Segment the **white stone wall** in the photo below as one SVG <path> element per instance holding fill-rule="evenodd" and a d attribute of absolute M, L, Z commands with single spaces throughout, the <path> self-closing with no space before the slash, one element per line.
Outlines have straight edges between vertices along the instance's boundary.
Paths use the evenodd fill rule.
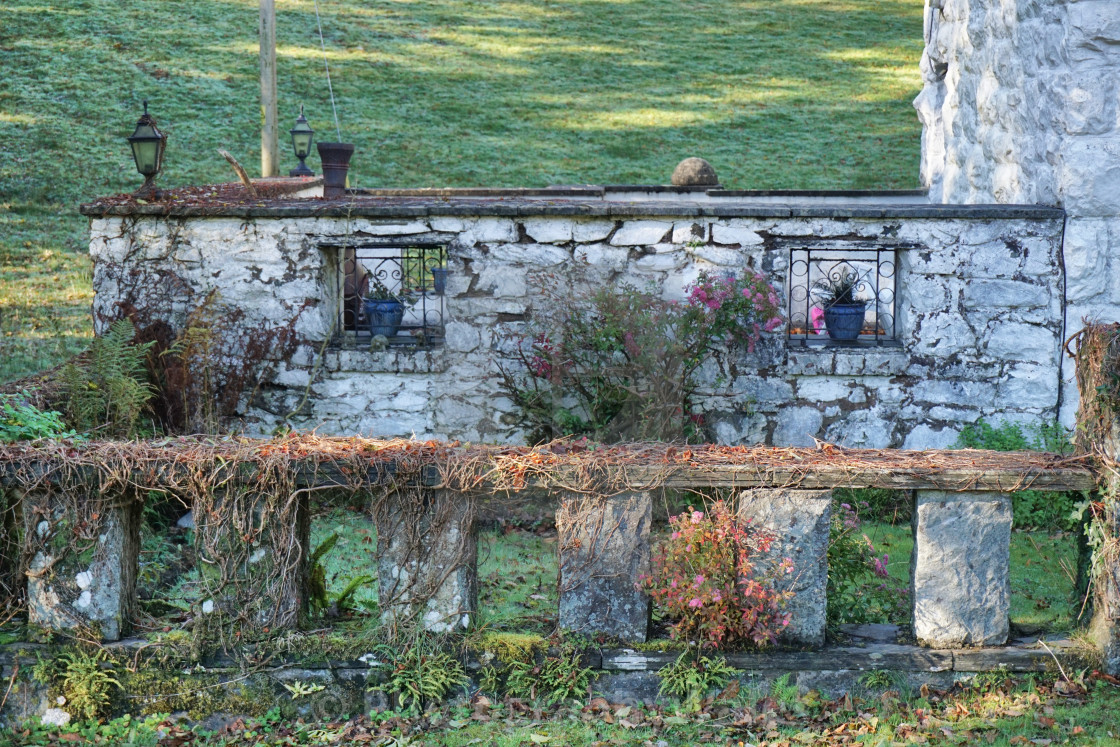
<path fill-rule="evenodd" d="M 915 104 L 923 124 L 922 182 L 929 187 L 931 201 L 947 203 L 1030 203 L 1064 207 L 1068 217 L 1063 253 L 1067 277 L 1067 323 L 1069 334 L 1078 329 L 1083 318 L 1107 321 L 1120 319 L 1120 155 L 1120 3 L 1115 0 L 926 0 L 926 46 L 921 65 L 925 85 Z M 1071 425 L 1077 407 L 1072 361 L 1065 361 L 1062 420 Z"/>
<path fill-rule="evenodd" d="M 836 217 L 791 217 L 788 209 L 771 210 L 776 217 L 735 218 L 697 217 L 663 208 L 653 215 L 572 218 L 554 215 L 387 218 L 105 217 L 92 219 L 91 253 L 94 261 L 95 315 L 99 328 L 118 315 L 119 301 L 154 304 L 147 311 L 181 329 L 184 312 L 213 290 L 245 312 L 245 321 L 283 323 L 303 308 L 295 328 L 305 343 L 243 410 L 243 427 L 251 433 L 267 434 L 295 410 L 293 425 L 325 434 L 435 437 L 473 441 L 518 441 L 513 405 L 498 389 L 494 366 L 503 340 L 534 307 L 533 278 L 548 272 L 579 285 L 610 283 L 654 284 L 676 299 L 701 270 L 762 270 L 784 290 L 791 240 L 860 240 L 903 244 L 899 273 L 899 347 L 870 349 L 790 347 L 781 332 L 766 339 L 754 353 L 733 356 L 721 385 L 712 367 L 702 402 L 711 437 L 726 443 L 808 444 L 816 437 L 851 446 L 923 448 L 951 445 L 962 425 L 979 419 L 1033 421 L 1054 417 L 1057 411 L 1062 334 L 1061 217 L 984 217 L 931 208 L 929 217 L 862 217 L 825 210 Z M 446 240 L 450 252 L 445 345 L 433 350 L 320 350 L 337 310 L 329 303 L 322 242 L 353 234 Z"/>

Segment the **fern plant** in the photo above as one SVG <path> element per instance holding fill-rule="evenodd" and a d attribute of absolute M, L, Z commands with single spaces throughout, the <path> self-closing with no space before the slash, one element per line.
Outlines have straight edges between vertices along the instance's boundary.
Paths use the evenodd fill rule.
<path fill-rule="evenodd" d="M 771 697 L 780 704 L 788 709 L 795 709 L 800 703 L 800 689 L 798 685 L 790 682 L 791 677 L 790 673 L 786 673 L 772 682 L 771 689 Z"/>
<path fill-rule="evenodd" d="M 134 344 L 135 328 L 129 320 L 118 320 L 102 335 L 94 339 L 86 355 L 65 366 L 61 372 L 62 388 L 65 394 L 67 414 L 75 427 L 84 430 L 102 430 L 109 436 L 130 438 L 136 435 L 140 419 L 153 394 L 147 375 L 146 357 L 153 343 Z"/>
<path fill-rule="evenodd" d="M 515 697 L 533 699 L 542 699 L 551 704 L 580 698 L 587 694 L 592 676 L 592 669 L 582 666 L 579 652 L 574 649 L 568 649 L 555 656 L 547 656 L 538 665 L 531 662 L 512 662 L 509 666 L 506 678 L 506 688 L 508 694 Z"/>
<path fill-rule="evenodd" d="M 90 654 L 77 650 L 67 650 L 52 660 L 40 660 L 33 671 L 33 678 L 51 687 L 53 692 L 61 696 L 67 712 L 80 720 L 92 720 L 106 715 L 110 705 L 113 688 L 122 688 L 112 668 L 105 665 L 106 655 L 102 649 Z"/>
<path fill-rule="evenodd" d="M 401 650 L 396 650 L 386 647 L 380 647 L 387 655 L 391 669 L 386 682 L 369 689 L 382 691 L 396 699 L 400 711 L 408 713 L 419 713 L 427 700 L 442 701 L 453 688 L 467 683 L 468 679 L 461 663 L 446 652 L 425 652 L 420 644 Z"/>
<path fill-rule="evenodd" d="M 657 673 L 661 680 L 660 695 L 679 698 L 687 710 L 698 711 L 704 697 L 711 691 L 723 689 L 740 671 L 729 665 L 725 658 L 702 656 L 691 658 L 691 652 L 685 651 L 671 664 L 664 667 Z"/>

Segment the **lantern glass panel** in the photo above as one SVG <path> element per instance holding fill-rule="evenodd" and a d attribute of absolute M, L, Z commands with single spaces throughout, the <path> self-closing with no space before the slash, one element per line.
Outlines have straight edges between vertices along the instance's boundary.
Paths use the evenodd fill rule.
<path fill-rule="evenodd" d="M 132 140 L 131 145 L 138 172 L 147 177 L 155 175 L 159 169 L 159 150 L 161 143 L 159 139 Z"/>
<path fill-rule="evenodd" d="M 310 153 L 310 149 L 313 133 L 309 130 L 305 131 L 297 130 L 292 130 L 292 139 L 296 157 L 304 160 Z"/>

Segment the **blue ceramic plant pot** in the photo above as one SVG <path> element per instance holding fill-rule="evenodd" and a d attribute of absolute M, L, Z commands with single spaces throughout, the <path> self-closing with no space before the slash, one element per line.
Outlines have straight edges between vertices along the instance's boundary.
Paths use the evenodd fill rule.
<path fill-rule="evenodd" d="M 824 316 L 825 326 L 830 339 L 840 341 L 852 341 L 858 338 L 863 326 L 866 307 L 866 303 L 855 304 L 835 304 L 824 309 Z"/>
<path fill-rule="evenodd" d="M 433 277 L 433 287 L 436 294 L 443 295 L 445 290 L 447 277 L 449 272 L 447 268 L 438 267 L 430 269 Z"/>
<path fill-rule="evenodd" d="M 396 335 L 401 325 L 404 313 L 404 304 L 395 300 L 374 300 L 366 299 L 364 303 L 364 309 L 371 336 L 379 336 L 392 337 Z"/>

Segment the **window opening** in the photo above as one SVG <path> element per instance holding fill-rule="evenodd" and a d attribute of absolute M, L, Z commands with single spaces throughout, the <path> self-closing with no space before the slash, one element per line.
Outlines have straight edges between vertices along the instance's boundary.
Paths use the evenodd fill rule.
<path fill-rule="evenodd" d="M 897 344 L 896 311 L 897 248 L 796 247 L 790 249 L 788 337 L 791 343 L 800 345 L 867 346 Z M 850 288 L 847 294 L 840 292 L 845 284 Z"/>
<path fill-rule="evenodd" d="M 445 289 L 447 274 L 446 249 L 445 245 L 369 246 L 337 247 L 334 295 L 338 308 L 337 343 L 343 347 L 369 347 L 375 332 L 385 337 L 386 345 L 394 347 L 430 347 L 442 344 L 444 335 Z M 371 299 L 377 297 L 388 304 L 371 304 Z M 399 309 L 392 306 L 394 301 L 399 302 Z"/>

